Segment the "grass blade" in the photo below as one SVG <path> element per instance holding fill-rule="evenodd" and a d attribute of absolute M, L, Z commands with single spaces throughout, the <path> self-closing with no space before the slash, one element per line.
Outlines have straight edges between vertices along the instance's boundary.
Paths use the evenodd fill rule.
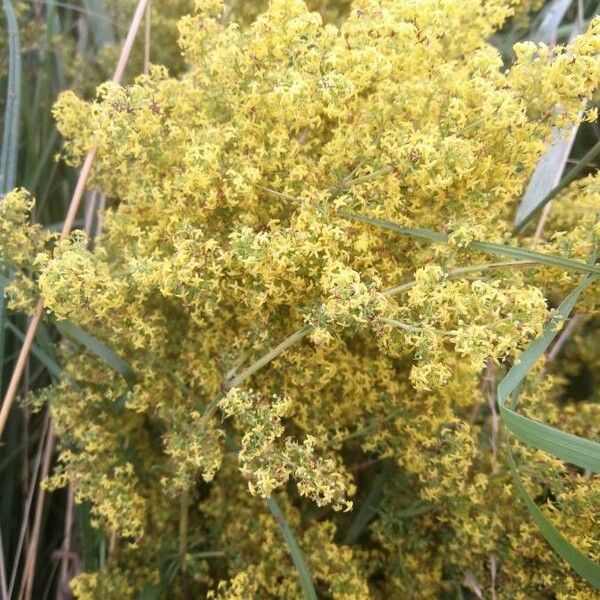
<path fill-rule="evenodd" d="M 532 41 L 537 42 L 543 42 L 548 45 L 555 45 L 558 28 L 566 13 L 572 3 L 572 0 L 552 0 L 544 9 L 544 15 L 539 27 L 532 37 Z"/>
<path fill-rule="evenodd" d="M 375 478 L 356 516 L 346 534 L 344 538 L 344 544 L 351 545 L 357 542 L 368 524 L 377 513 L 382 497 L 382 493 L 383 487 L 393 472 L 393 464 L 388 462 L 380 473 Z"/>
<path fill-rule="evenodd" d="M 6 281 L 1 272 L 4 268 L 0 264 L 0 391 L 3 387 L 3 375 L 5 358 L 6 344 L 5 328 L 6 324 L 6 309 L 7 311 L 5 293 Z"/>
<path fill-rule="evenodd" d="M 532 343 L 522 355 L 519 363 L 513 366 L 498 386 L 497 394 L 501 417 L 509 430 L 526 445 L 546 451 L 564 460 L 595 472 L 600 472 L 600 444 L 556 429 L 522 416 L 515 412 L 516 396 L 520 386 L 529 371 L 535 363 L 548 348 L 558 333 L 552 322 L 546 326 L 542 335 Z M 562 534 L 554 527 L 529 495 L 519 477 L 509 444 L 509 463 L 518 493 L 524 501 L 531 516 L 545 538 L 552 547 L 575 571 L 592 585 L 600 590 L 600 566 L 592 561 L 566 540 Z M 589 285 L 597 280 L 597 276 L 592 277 L 588 276 L 569 294 L 557 309 L 557 314 L 564 319 L 569 316 L 579 296 Z M 512 407 L 506 407 L 506 401 L 513 395 Z"/>
<path fill-rule="evenodd" d="M 535 169 L 519 205 L 516 212 L 515 227 L 520 227 L 530 216 L 536 212 L 548 194 L 558 185 L 572 147 L 578 127 L 573 127 L 565 130 L 555 130 L 554 135 L 554 141 L 546 153 L 542 156 Z"/>
<path fill-rule="evenodd" d="M 499 256 L 509 257 L 521 260 L 529 260 L 537 263 L 569 270 L 600 275 L 600 268 L 580 261 L 542 253 L 513 246 L 476 241 L 469 243 L 469 249 Z M 381 219 L 369 217 L 344 210 L 340 210 L 338 214 L 345 218 L 356 220 L 398 233 L 427 240 L 434 243 L 449 243 L 449 236 L 432 230 L 402 227 L 392 222 Z"/>
<path fill-rule="evenodd" d="M 18 141 L 20 114 L 21 68 L 21 52 L 18 25 L 14 9 L 10 0 L 3 0 L 3 6 L 7 24 L 9 56 L 8 61 L 8 78 L 7 95 L 4 119 L 4 128 L 1 153 L 0 154 L 0 196 L 4 195 L 15 186 L 18 148 Z"/>
<path fill-rule="evenodd" d="M 600 155 L 600 141 L 598 141 L 560 181 L 560 182 L 539 201 L 534 209 L 526 215 L 522 217 L 521 221 L 515 225 L 515 233 L 521 231 L 534 215 L 560 193 L 566 187 L 576 179 L 583 172 L 590 162 Z"/>
<path fill-rule="evenodd" d="M 97 49 L 101 49 L 104 45 L 115 45 L 116 39 L 113 25 L 105 6 L 103 0 L 83 0 L 83 5 L 86 9 L 87 21 L 91 29 L 94 41 Z"/>
<path fill-rule="evenodd" d="M 591 560 L 566 540 L 562 534 L 554 527 L 529 495 L 519 477 L 513 457 L 509 449 L 509 463 L 518 493 L 524 502 L 533 520 L 536 524 L 544 537 L 552 547 L 580 576 L 584 578 L 595 588 L 600 589 L 600 566 Z"/>
<path fill-rule="evenodd" d="M 54 359 L 52 358 L 37 345 L 33 344 L 31 348 L 31 352 L 46 368 L 51 376 L 56 380 L 60 379 L 62 373 L 62 369 Z M 6 323 L 6 327 L 11 330 L 18 339 L 23 342 L 26 336 L 11 322 L 7 320 Z"/>
<path fill-rule="evenodd" d="M 135 375 L 128 363 L 121 358 L 105 344 L 85 331 L 73 322 L 68 320 L 56 321 L 56 325 L 61 334 L 77 342 L 83 346 L 89 351 L 111 367 L 117 372 L 122 375 L 127 382 L 131 384 L 135 381 Z"/>
<path fill-rule="evenodd" d="M 297 570 L 304 596 L 307 600 L 319 600 L 315 590 L 307 563 L 300 547 L 276 500 L 271 497 L 265 501 L 268 507 L 278 524 L 282 535 L 287 545 L 289 553 Z"/>
<path fill-rule="evenodd" d="M 509 430 L 521 441 L 527 445 L 547 452 L 567 462 L 595 472 L 600 472 L 600 443 L 567 433 L 519 414 L 505 403 L 514 394 L 536 362 L 547 349 L 558 334 L 555 324 L 551 322 L 545 328 L 541 336 L 532 342 L 521 356 L 519 362 L 514 365 L 498 385 L 497 398 L 501 416 Z M 587 277 L 567 296 L 556 311 L 559 317 L 566 319 L 571 312 L 579 296 L 598 277 Z"/>

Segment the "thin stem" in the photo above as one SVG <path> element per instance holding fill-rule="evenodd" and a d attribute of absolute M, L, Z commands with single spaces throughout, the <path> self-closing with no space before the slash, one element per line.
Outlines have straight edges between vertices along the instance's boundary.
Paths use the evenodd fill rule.
<path fill-rule="evenodd" d="M 14 554 L 15 557 L 8 587 L 8 597 L 12 599 L 12 595 L 17 579 L 17 573 L 19 566 L 19 560 L 25 539 L 25 534 L 29 520 L 29 515 L 33 501 L 33 496 L 36 487 L 35 480 L 38 475 L 42 459 L 44 445 L 44 441 L 49 433 L 48 429 L 50 426 L 50 414 L 46 413 L 43 422 L 39 448 L 36 454 L 35 463 L 33 469 L 34 476 L 33 476 L 23 511 L 23 519 L 21 525 L 21 529 L 19 533 L 19 540 L 17 544 L 17 548 Z"/>
<path fill-rule="evenodd" d="M 273 196 L 283 199 L 291 200 L 295 202 L 301 202 L 304 200 L 301 198 L 295 197 L 262 185 L 256 184 L 255 188 L 256 187 L 261 190 L 264 191 Z"/>
<path fill-rule="evenodd" d="M 52 422 L 49 422 L 48 431 L 44 448 L 42 469 L 40 479 L 38 485 L 38 492 L 31 538 L 28 546 L 22 582 L 19 597 L 25 600 L 31 600 L 36 567 L 40 535 L 41 523 L 43 512 L 46 492 L 42 483 L 48 476 L 55 443 L 55 437 Z"/>
<path fill-rule="evenodd" d="M 519 268 L 532 266 L 539 263 L 533 260 L 525 261 L 512 261 L 493 263 L 486 263 L 455 268 L 445 273 L 446 278 L 453 279 L 460 278 L 464 275 L 483 271 L 507 268 Z M 388 297 L 401 294 L 409 290 L 416 285 L 416 280 L 412 280 L 408 282 L 388 289 L 382 292 L 384 296 Z"/>
<path fill-rule="evenodd" d="M 151 31 L 151 0 L 148 1 L 145 13 L 146 18 L 145 21 L 145 29 L 144 52 L 144 74 L 148 75 L 149 71 L 150 61 L 150 53 Z"/>
<path fill-rule="evenodd" d="M 315 330 L 314 325 L 306 325 L 292 334 L 287 338 L 232 379 L 224 381 L 223 385 L 223 389 L 228 391 L 238 386 L 247 379 L 290 347 L 303 339 Z"/>
<path fill-rule="evenodd" d="M 6 567 L 2 540 L 1 529 L 0 531 L 0 600 L 8 600 L 8 593 L 6 575 Z"/>
<path fill-rule="evenodd" d="M 65 511 L 65 522 L 60 571 L 58 589 L 68 589 L 69 574 L 68 569 L 69 558 L 71 554 L 71 542 L 74 511 L 74 493 L 72 485 L 69 485 L 67 492 L 67 503 Z"/>
<path fill-rule="evenodd" d="M 181 563 L 182 571 L 185 571 L 185 558 L 187 553 L 188 541 L 189 515 L 190 494 L 187 488 L 182 493 L 180 501 L 179 541 L 178 553 Z"/>
<path fill-rule="evenodd" d="M 395 319 L 381 317 L 378 320 L 391 326 L 399 328 L 411 333 L 418 332 L 422 331 L 422 328 L 399 321 Z"/>

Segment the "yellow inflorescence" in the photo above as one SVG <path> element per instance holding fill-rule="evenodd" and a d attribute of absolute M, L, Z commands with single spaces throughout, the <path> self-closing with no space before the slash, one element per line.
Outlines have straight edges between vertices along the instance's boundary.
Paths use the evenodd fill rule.
<path fill-rule="evenodd" d="M 320 596 L 339 599 L 436 598 L 465 586 L 494 598 L 593 598 L 595 592 L 558 559 L 515 500 L 497 427 L 492 388 L 553 315 L 550 306 L 577 281 L 575 274 L 539 266 L 491 266 L 457 276 L 457 267 L 494 261 L 472 248 L 472 241 L 511 242 L 512 219 L 524 187 L 556 128 L 579 121 L 582 102 L 592 97 L 600 78 L 600 19 L 566 49 L 520 44 L 510 70 L 486 41 L 521 4 L 502 0 L 354 0 L 354 4 L 273 0 L 226 7 L 220 0 L 197 0 L 195 13 L 179 21 L 180 41 L 187 67 L 177 79 L 158 66 L 129 86 L 101 85 L 94 102 L 82 102 L 73 92 L 63 92 L 54 109 L 68 161 L 76 165 L 93 144 L 99 148 L 92 179 L 112 200 L 92 251 L 79 234 L 60 244 L 37 228 L 24 228 L 30 203 L 24 191 L 14 191 L 1 203 L 0 246 L 19 274 L 11 298 L 14 307 L 29 309 L 37 292 L 57 319 L 72 319 L 127 360 L 137 377 L 129 386 L 104 363 L 65 341 L 61 352 L 69 378 L 48 394 L 62 446 L 61 464 L 51 484 L 73 483 L 79 500 L 89 501 L 95 523 L 118 538 L 105 571 L 78 576 L 72 587 L 79 598 L 133 598 L 179 552 L 184 576 L 174 582 L 168 597 L 205 596 L 217 598 L 298 598 L 303 594 L 278 526 L 262 501 L 274 493 L 305 554 Z M 549 519 L 591 558 L 600 558 L 600 529 L 593 512 L 600 482 L 538 452 L 516 447 L 523 478 Z M 587 261 L 597 242 L 598 177 L 575 184 L 559 198 L 536 249 Z M 569 404 L 568 374 L 557 370 L 542 379 L 542 366 L 523 386 L 521 403 L 527 414 L 586 436 L 596 409 L 592 399 Z M 449 244 L 435 246 L 345 218 L 346 211 L 449 234 Z M 353 519 L 366 502 L 374 503 L 362 532 L 353 539 Z M 590 328 L 600 307 L 592 291 L 582 298 Z M 300 331 L 290 347 L 262 365 L 260 358 Z M 591 349 L 582 346 L 581 362 L 590 361 Z"/>

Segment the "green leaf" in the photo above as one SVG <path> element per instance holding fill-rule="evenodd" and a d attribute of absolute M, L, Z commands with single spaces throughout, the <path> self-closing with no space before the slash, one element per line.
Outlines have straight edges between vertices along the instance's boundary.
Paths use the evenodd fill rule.
<path fill-rule="evenodd" d="M 518 414 L 514 409 L 516 405 L 516 397 L 521 384 L 535 363 L 547 349 L 558 333 L 554 323 L 548 323 L 541 336 L 533 342 L 521 356 L 519 362 L 513 366 L 498 385 L 497 396 L 501 416 L 509 431 L 525 444 L 548 452 L 563 460 L 595 472 L 600 472 L 600 444 L 562 431 Z M 534 521 L 545 538 L 559 555 L 581 576 L 600 590 L 600 566 L 593 562 L 567 541 L 564 537 L 546 518 L 541 510 L 527 492 L 519 477 L 509 444 L 509 463 L 518 492 L 525 503 Z M 556 311 L 559 318 L 566 319 L 572 311 L 579 296 L 588 286 L 597 280 L 598 276 L 588 276 L 565 298 Z M 513 396 L 513 406 L 509 408 L 505 402 Z"/>
<path fill-rule="evenodd" d="M 551 0 L 544 8 L 542 21 L 537 29 L 534 33 L 531 39 L 535 42 L 542 42 L 548 45 L 552 46 L 556 44 L 556 39 L 558 28 L 566 13 L 572 3 L 572 0 Z"/>
<path fill-rule="evenodd" d="M 10 0 L 3 0 L 3 6 L 7 24 L 9 57 L 8 58 L 8 81 L 4 120 L 4 129 L 0 159 L 0 196 L 4 195 L 9 191 L 14 188 L 16 176 L 20 114 L 21 76 L 21 53 L 18 24 L 13 6 Z"/>
<path fill-rule="evenodd" d="M 555 323 L 551 322 L 544 329 L 542 335 L 531 343 L 498 385 L 497 396 L 501 416 L 509 430 L 521 441 L 527 445 L 547 452 L 565 461 L 594 472 L 600 472 L 600 444 L 563 431 L 521 415 L 508 406 L 506 402 L 517 389 L 537 361 L 547 349 L 557 334 Z M 571 312 L 580 294 L 592 283 L 598 279 L 597 277 L 586 277 L 564 300 L 555 312 L 562 319 L 566 319 Z"/>
<path fill-rule="evenodd" d="M 509 448 L 509 463 L 518 493 L 524 502 L 532 518 L 540 530 L 544 537 L 552 547 L 578 574 L 589 582 L 595 588 L 600 589 L 600 566 L 592 561 L 566 540 L 562 534 L 558 531 L 544 515 L 541 510 L 527 492 L 518 474 L 514 460 Z"/>
<path fill-rule="evenodd" d="M 546 203 L 545 199 L 559 183 L 563 171 L 571 150 L 577 132 L 578 126 L 553 131 L 554 141 L 539 161 L 533 173 L 517 209 L 515 220 L 515 227 L 519 227 L 529 220 L 530 216 L 537 212 L 540 206 Z"/>
<path fill-rule="evenodd" d="M 355 517 L 344 538 L 344 544 L 351 545 L 357 542 L 371 519 L 377 514 L 378 508 L 382 498 L 382 493 L 383 487 L 393 472 L 393 463 L 389 461 L 375 478 Z"/>
<path fill-rule="evenodd" d="M 478 241 L 472 241 L 467 248 L 491 254 L 525 260 L 533 261 L 537 263 L 585 273 L 600 274 L 600 268 L 583 262 L 562 257 L 542 253 L 517 247 Z M 402 227 L 392 222 L 381 219 L 369 217 L 344 210 L 340 210 L 338 214 L 343 217 L 359 221 L 402 234 L 427 240 L 436 243 L 449 243 L 449 236 L 429 229 L 408 228 Z"/>
<path fill-rule="evenodd" d="M 87 22 L 90 26 L 94 40 L 97 49 L 101 49 L 104 45 L 114 45 L 116 40 L 114 28 L 104 3 L 102 0 L 81 0 L 86 10 L 87 18 Z"/>
<path fill-rule="evenodd" d="M 563 176 L 559 183 L 554 187 L 544 196 L 536 201 L 536 205 L 529 210 L 526 214 L 522 214 L 519 219 L 516 220 L 514 232 L 517 233 L 522 230 L 531 219 L 542 208 L 555 197 L 565 188 L 582 174 L 592 160 L 594 160 L 600 153 L 600 140 L 578 161 L 576 165 L 569 170 L 567 174 Z"/>
<path fill-rule="evenodd" d="M 307 600 L 319 600 L 315 590 L 307 563 L 300 547 L 276 500 L 271 497 L 265 501 L 268 507 L 278 524 L 282 535 L 287 545 L 289 553 L 297 570 L 304 596 Z"/>
<path fill-rule="evenodd" d="M 95 355 L 124 377 L 124 378 L 131 386 L 135 381 L 135 374 L 127 362 L 121 358 L 105 344 L 85 331 L 73 322 L 68 320 L 56 321 L 56 325 L 61 334 L 79 343 L 83 346 L 90 352 Z"/>
<path fill-rule="evenodd" d="M 62 369 L 55 360 L 34 343 L 31 348 L 32 353 L 46 368 L 51 376 L 56 380 L 60 379 L 63 373 Z M 26 336 L 11 322 L 7 319 L 6 326 L 8 328 L 23 342 Z"/>
<path fill-rule="evenodd" d="M 5 283 L 3 279 L 0 279 L 0 391 L 2 388 L 6 346 L 5 325 L 7 320 L 6 315 L 7 309 L 5 295 Z M 3 267 L 0 264 L 0 275 Z"/>

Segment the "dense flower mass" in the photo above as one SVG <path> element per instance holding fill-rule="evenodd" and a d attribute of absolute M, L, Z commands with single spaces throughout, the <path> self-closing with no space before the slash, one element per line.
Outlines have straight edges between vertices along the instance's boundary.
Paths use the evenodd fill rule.
<path fill-rule="evenodd" d="M 521 43 L 509 70 L 486 39 L 526 3 L 504 0 L 359 0 L 331 4 L 285 0 L 227 6 L 219 0 L 197 0 L 195 13 L 182 19 L 178 28 L 186 67 L 176 79 L 159 66 L 127 87 L 104 83 L 91 103 L 65 91 L 53 110 L 65 140 L 64 158 L 76 166 L 94 144 L 98 149 L 92 180 L 112 201 L 94 247 L 79 233 L 63 244 L 34 226 L 24 234 L 30 200 L 22 189 L 12 192 L 0 205 L 0 247 L 18 274 L 9 291 L 13 308 L 29 310 L 39 292 L 56 320 L 71 319 L 127 360 L 136 376 L 133 382 L 115 375 L 110 366 L 65 338 L 61 352 L 66 375 L 47 395 L 62 445 L 60 467 L 49 484 L 73 483 L 79 501 L 88 501 L 96 524 L 116 540 L 104 572 L 81 574 L 72 585 L 79 598 L 135 598 L 150 580 L 159 587 L 168 557 L 180 555 L 180 572 L 165 597 L 301 598 L 300 583 L 267 502 L 276 498 L 305 555 L 320 598 L 436 598 L 468 587 L 487 597 L 512 599 L 595 598 L 596 591 L 558 559 L 515 498 L 498 431 L 493 386 L 552 318 L 552 306 L 578 283 L 578 275 L 543 265 L 499 263 L 472 247 L 474 239 L 530 247 L 530 238 L 511 239 L 513 218 L 521 193 L 555 129 L 595 115 L 581 110 L 600 82 L 600 18 L 566 48 Z M 528 490 L 558 529 L 592 559 L 600 559 L 600 525 L 593 515 L 600 495 L 600 478 L 580 472 L 542 453 L 514 444 Z M 558 201 L 536 250 L 587 261 L 597 244 L 600 183 L 595 176 L 572 185 Z M 590 438 L 600 413 L 597 397 L 571 403 L 567 373 L 542 365 L 523 387 L 520 403 L 527 414 Z M 449 234 L 449 244 L 433 245 L 349 218 L 350 212 Z M 597 337 L 598 298 L 592 288 L 581 297 L 585 315 L 579 322 Z M 578 346 L 582 361 L 598 360 L 589 341 Z"/>

